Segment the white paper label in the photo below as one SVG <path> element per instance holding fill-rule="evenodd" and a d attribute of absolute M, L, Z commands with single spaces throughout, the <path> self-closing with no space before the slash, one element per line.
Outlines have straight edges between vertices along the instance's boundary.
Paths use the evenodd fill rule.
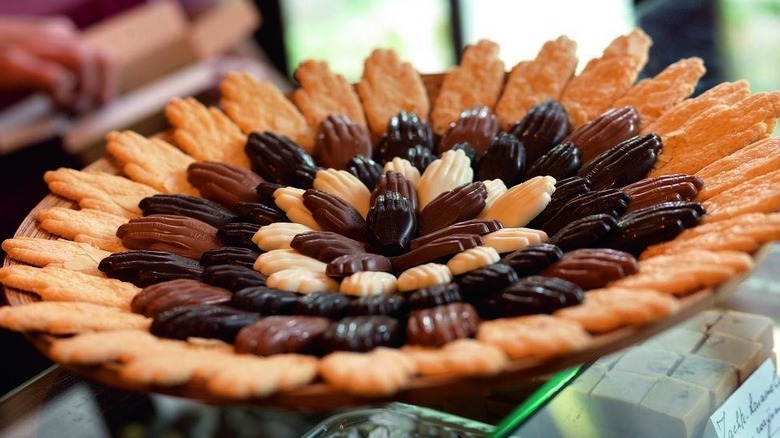
<path fill-rule="evenodd" d="M 771 359 L 767 359 L 715 412 L 711 416 L 705 428 L 704 438 L 716 438 L 769 437 L 777 435 L 780 430 L 780 380 Z"/>

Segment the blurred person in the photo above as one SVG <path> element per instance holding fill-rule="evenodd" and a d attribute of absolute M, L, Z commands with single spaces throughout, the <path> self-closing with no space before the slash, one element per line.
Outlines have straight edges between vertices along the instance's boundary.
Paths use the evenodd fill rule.
<path fill-rule="evenodd" d="M 84 40 L 75 25 L 66 17 L 5 16 L 0 18 L 0 92 L 24 93 L 38 91 L 46 92 L 57 106 L 69 112 L 78 113 L 100 106 L 116 96 L 116 76 L 112 68 L 110 55 Z"/>

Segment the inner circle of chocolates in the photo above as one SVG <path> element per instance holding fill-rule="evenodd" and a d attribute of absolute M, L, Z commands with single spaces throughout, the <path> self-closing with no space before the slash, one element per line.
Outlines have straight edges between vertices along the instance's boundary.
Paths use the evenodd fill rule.
<path fill-rule="evenodd" d="M 663 145 L 656 134 L 637 135 L 639 116 L 632 106 L 610 110 L 573 131 L 563 106 L 551 99 L 534 106 L 523 119 L 502 130 L 490 107 L 471 107 L 441 136 L 434 136 L 426 118 L 405 110 L 390 119 L 386 133 L 374 141 L 363 127 L 343 115 L 329 117 L 322 123 L 314 155 L 289 138 L 266 131 L 249 134 L 245 149 L 252 171 L 216 162 L 191 164 L 187 178 L 204 196 L 156 195 L 140 202 L 144 217 L 121 226 L 117 234 L 129 251 L 112 254 L 100 263 L 100 271 L 144 288 L 134 300 L 133 310 L 153 317 L 152 333 L 169 338 L 208 337 L 236 344 L 236 351 L 261 355 L 297 353 L 321 355 L 338 350 L 367 351 L 377 347 L 397 347 L 407 344 L 440 346 L 460 338 L 474 336 L 481 320 L 545 313 L 582 303 L 585 290 L 597 288 L 637 271 L 636 256 L 649 245 L 671 239 L 685 229 L 695 226 L 706 211 L 692 200 L 701 187 L 700 179 L 686 174 L 645 180 Z M 478 246 L 493 246 L 499 253 L 498 261 L 478 262 L 466 272 L 426 284 L 411 273 L 428 264 L 446 265 L 451 258 Z M 544 231 L 542 242 L 502 241 L 499 232 L 525 227 Z M 376 282 L 348 292 L 338 289 L 341 279 L 369 272 L 379 273 L 364 280 Z M 292 291 L 276 287 L 277 272 L 292 269 L 299 273 Z M 259 238 L 261 228 L 286 222 L 305 223 L 284 229 L 291 234 Z M 421 287 L 400 292 L 393 282 L 403 274 Z M 497 218 L 528 216 L 519 226 Z M 503 196 L 526 200 L 522 202 L 495 201 Z M 272 264 L 272 252 L 284 257 Z"/>

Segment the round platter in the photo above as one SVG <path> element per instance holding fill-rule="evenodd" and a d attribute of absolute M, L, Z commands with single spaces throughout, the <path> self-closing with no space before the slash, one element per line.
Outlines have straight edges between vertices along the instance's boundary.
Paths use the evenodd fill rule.
<path fill-rule="evenodd" d="M 714 305 L 733 291 L 746 273 L 731 280 L 716 289 L 706 289 L 681 298 L 679 311 L 642 327 L 627 327 L 594 337 L 586 347 L 571 353 L 551 358 L 515 360 L 500 374 L 491 377 L 469 378 L 434 377 L 417 377 L 409 388 L 395 394 L 391 399 L 411 403 L 424 404 L 453 395 L 484 395 L 494 388 L 516 384 L 578 364 L 593 361 L 604 355 L 641 341 L 670 327 Z M 297 409 L 325 409 L 376 402 L 380 400 L 356 397 L 333 389 L 323 383 L 316 383 L 303 388 L 278 394 L 265 398 L 234 400 L 215 397 L 200 385 L 192 383 L 173 387 L 140 386 L 121 379 L 116 366 L 106 364 L 99 366 L 63 366 L 87 378 L 109 385 L 132 391 L 162 393 L 217 404 L 235 403 L 274 406 Z M 73 207 L 74 203 L 55 195 L 48 195 L 29 213 L 16 232 L 15 237 L 56 238 L 47 232 L 39 228 L 35 219 L 35 212 L 56 206 Z M 35 295 L 4 286 L 5 296 L 10 305 L 20 305 L 40 299 Z M 54 335 L 27 333 L 28 338 L 45 355 Z M 90 170 L 119 173 L 117 168 L 105 157 L 86 167 Z M 2 266 L 19 263 L 7 257 Z M 765 250 L 761 250 L 754 256 L 757 260 L 764 256 Z"/>
<path fill-rule="evenodd" d="M 676 312 L 642 327 L 627 327 L 593 337 L 585 347 L 570 353 L 550 358 L 535 358 L 512 361 L 499 375 L 475 378 L 456 377 L 416 377 L 408 388 L 394 394 L 390 399 L 414 404 L 427 405 L 434 404 L 450 396 L 486 396 L 492 389 L 526 383 L 531 379 L 549 374 L 574 365 L 593 361 L 604 355 L 639 342 L 713 306 L 736 289 L 737 285 L 747 273 L 733 278 L 716 289 L 706 289 L 680 298 L 680 307 Z M 87 378 L 109 385 L 132 391 L 167 394 L 214 404 L 243 404 L 272 406 L 296 409 L 331 409 L 345 406 L 379 402 L 387 399 L 363 398 L 338 391 L 323 383 L 316 382 L 299 389 L 283 392 L 269 397 L 236 400 L 217 397 L 202 384 L 195 381 L 180 386 L 144 386 L 122 379 L 118 364 L 106 363 L 98 366 L 77 366 L 66 364 L 62 366 Z M 75 203 L 55 195 L 48 195 L 27 216 L 13 237 L 57 238 L 39 227 L 35 218 L 37 211 L 57 206 L 76 208 Z M 3 286 L 3 291 L 10 305 L 19 305 L 40 300 L 36 295 Z M 50 344 L 57 338 L 50 334 L 26 333 L 31 342 L 44 354 L 48 354 Z M 421 76 L 430 98 L 434 102 L 442 83 L 443 74 Z M 102 158 L 90 165 L 85 169 L 119 174 L 119 168 L 108 158 Z M 769 245 L 754 254 L 754 259 L 758 260 L 764 257 Z M 3 267 L 19 263 L 7 257 L 3 262 Z"/>

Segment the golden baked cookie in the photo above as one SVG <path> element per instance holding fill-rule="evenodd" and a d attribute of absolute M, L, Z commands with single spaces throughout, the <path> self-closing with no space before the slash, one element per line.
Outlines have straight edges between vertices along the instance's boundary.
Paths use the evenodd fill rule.
<path fill-rule="evenodd" d="M 561 94 L 560 101 L 566 110 L 571 125 L 574 130 L 598 116 L 613 105 L 615 101 L 624 95 L 631 87 L 647 61 L 649 48 L 652 44 L 651 38 L 640 29 L 635 29 L 627 35 L 623 35 L 613 40 L 603 53 L 601 57 L 590 60 L 579 74 L 569 81 Z"/>
<path fill-rule="evenodd" d="M 53 234 L 67 238 L 76 242 L 85 243 L 109 252 L 118 252 L 126 250 L 121 241 L 116 235 L 117 229 L 122 225 L 128 222 L 127 218 L 113 214 L 87 208 L 79 210 L 63 207 L 53 207 L 48 209 L 38 211 L 35 217 L 41 228 Z"/>
<path fill-rule="evenodd" d="M 109 330 L 134 329 L 144 330 L 149 328 L 152 319 L 113 307 L 81 302 L 70 302 L 40 301 L 21 305 L 0 307 L 0 326 L 16 331 L 29 332 L 45 332 L 53 334 L 69 334 L 85 332 Z"/>
<path fill-rule="evenodd" d="M 362 77 L 356 87 L 364 108 L 370 131 L 377 138 L 386 131 L 388 121 L 400 111 L 404 111 L 417 114 L 421 119 L 427 120 L 430 109 L 430 104 L 427 92 L 420 76 L 410 63 L 401 61 L 395 51 L 386 49 L 376 49 L 365 59 Z"/>
<path fill-rule="evenodd" d="M 137 286 L 119 280 L 96 276 L 55 266 L 49 266 L 41 268 L 22 265 L 12 265 L 0 268 L 0 280 L 5 286 L 36 293 L 45 301 L 66 301 L 90 303 L 103 306 L 114 307 L 129 311 L 132 298 L 141 290 Z"/>
<path fill-rule="evenodd" d="M 89 244 L 63 239 L 54 239 L 23 237 L 17 237 L 3 241 L 2 248 L 10 258 L 21 262 L 40 267 L 51 266 L 59 267 L 92 275 L 103 276 L 104 274 L 98 270 L 98 263 L 111 253 Z"/>
<path fill-rule="evenodd" d="M 171 124 L 175 128 L 174 137 L 177 145 L 183 150 L 198 161 L 220 161 L 240 166 L 246 169 L 250 167 L 249 159 L 244 150 L 246 142 L 246 135 L 219 109 L 215 107 L 208 108 L 193 98 L 189 97 L 183 99 L 174 97 L 165 108 L 165 114 Z"/>
<path fill-rule="evenodd" d="M 498 100 L 502 89 L 505 75 L 504 64 L 498 56 L 499 46 L 494 42 L 487 40 L 480 40 L 476 44 L 468 46 L 464 50 L 461 63 L 445 75 L 440 91 L 434 103 L 431 115 L 431 126 L 435 134 L 441 135 L 446 131 L 450 124 L 457 121 L 461 112 L 477 105 L 484 105 L 492 109 Z"/>
<path fill-rule="evenodd" d="M 536 315 L 499 319 L 484 322 L 479 326 L 476 339 L 484 343 L 497 346 L 513 359 L 520 359 L 532 357 L 547 357 L 559 355 L 584 347 L 591 339 L 590 335 L 577 323 L 572 321 L 547 315 Z"/>
<path fill-rule="evenodd" d="M 678 300 L 670 295 L 650 289 L 609 287 L 600 289 L 594 289 L 586 292 L 584 302 L 580 305 L 563 308 L 554 312 L 554 316 L 575 321 L 590 333 L 602 333 L 612 331 L 622 327 L 644 325 L 659 319 L 676 311 L 680 306 Z"/>
<path fill-rule="evenodd" d="M 49 190 L 56 194 L 77 202 L 81 208 L 97 210 L 130 219 L 141 216 L 141 211 L 137 204 L 144 198 L 160 193 L 156 190 L 143 184 L 131 181 L 123 177 L 102 172 L 92 172 L 63 168 L 52 171 L 47 171 L 44 175 L 44 181 L 48 184 Z"/>
<path fill-rule="evenodd" d="M 411 383 L 412 377 L 418 372 L 414 361 L 399 350 L 380 347 L 366 353 L 344 352 L 335 352 L 324 357 L 320 362 L 320 374 L 327 384 L 334 388 L 352 394 L 367 397 L 379 397 L 393 394 L 406 387 Z"/>
<path fill-rule="evenodd" d="M 669 134 L 680 129 L 687 123 L 712 107 L 718 105 L 725 105 L 730 106 L 750 96 L 750 87 L 748 82 L 743 80 L 732 82 L 725 82 L 713 87 L 694 98 L 687 99 L 676 105 L 662 115 L 652 123 L 643 126 L 641 131 L 642 135 L 654 132 L 664 138 Z"/>
<path fill-rule="evenodd" d="M 704 222 L 718 221 L 749 213 L 767 213 L 780 210 L 780 168 L 760 177 L 745 181 L 706 200 L 702 203 L 707 210 L 707 215 L 703 218 Z"/>
<path fill-rule="evenodd" d="M 639 263 L 640 269 L 638 273 L 625 277 L 610 284 L 610 286 L 633 289 L 651 289 L 679 296 L 688 294 L 704 288 L 717 286 L 738 274 L 752 268 L 753 261 L 749 254 L 736 251 L 714 251 L 695 249 L 691 249 L 669 254 L 660 255 L 644 259 Z"/>
<path fill-rule="evenodd" d="M 704 182 L 704 186 L 697 195 L 696 200 L 702 202 L 748 180 L 762 177 L 775 170 L 780 168 L 780 156 L 777 152 L 780 148 L 780 137 L 768 137 L 745 147 L 716 161 L 697 172 L 697 176 L 701 177 Z"/>
<path fill-rule="evenodd" d="M 687 98 L 693 93 L 700 78 L 705 74 L 706 70 L 703 62 L 700 58 L 694 57 L 678 61 L 668 66 L 654 77 L 641 80 L 628 90 L 626 94 L 616 100 L 612 106 L 616 108 L 631 106 L 635 108 L 640 116 L 640 129 L 651 124 L 666 112 Z"/>
<path fill-rule="evenodd" d="M 277 86 L 268 81 L 260 82 L 251 74 L 244 72 L 230 72 L 220 84 L 221 99 L 220 104 L 224 111 L 247 136 L 252 132 L 272 132 L 290 138 L 310 153 L 314 150 L 315 138 L 315 133 L 308 124 L 305 118 L 292 102 L 288 100 Z"/>
<path fill-rule="evenodd" d="M 716 161 L 770 135 L 780 114 L 780 91 L 757 93 L 732 105 L 717 105 L 703 112 L 676 131 L 669 133 L 663 140 L 663 147 L 656 163 L 649 176 L 654 176 L 677 173 L 693 174 Z"/>
<path fill-rule="evenodd" d="M 565 36 L 561 36 L 556 39 L 546 42 L 533 60 L 520 62 L 514 66 L 508 75 L 505 85 L 495 108 L 495 114 L 500 120 L 502 129 L 506 130 L 514 123 L 522 119 L 533 106 L 549 99 L 557 100 L 568 82 L 574 74 L 577 63 L 576 50 L 577 43 Z"/>
<path fill-rule="evenodd" d="M 643 259 L 663 254 L 671 254 L 688 249 L 701 249 L 713 251 L 725 250 L 746 252 L 751 253 L 756 250 L 763 244 L 776 240 L 780 240 L 780 213 L 751 213 L 736 216 L 719 221 L 709 222 L 686 230 L 671 241 L 665 242 L 650 246 L 642 253 L 640 258 Z"/>
<path fill-rule="evenodd" d="M 293 92 L 292 97 L 294 102 L 304 115 L 309 125 L 316 132 L 321 124 L 329 115 L 341 115 L 345 116 L 365 129 L 366 121 L 362 106 L 359 97 L 353 88 L 342 75 L 333 73 L 326 62 L 310 60 L 300 64 L 294 72 L 294 76 L 301 86 Z"/>
<path fill-rule="evenodd" d="M 449 343 L 440 348 L 433 348 L 410 345 L 405 346 L 400 350 L 416 364 L 420 375 L 427 376 L 486 376 L 498 374 L 504 370 L 509 363 L 507 355 L 499 348 L 473 339 L 463 338 Z"/>
<path fill-rule="evenodd" d="M 121 164 L 123 173 L 134 181 L 147 185 L 163 193 L 179 193 L 199 196 L 198 190 L 187 181 L 187 167 L 196 160 L 164 140 L 156 138 L 147 138 L 132 131 L 113 131 L 106 135 L 106 151 Z"/>

